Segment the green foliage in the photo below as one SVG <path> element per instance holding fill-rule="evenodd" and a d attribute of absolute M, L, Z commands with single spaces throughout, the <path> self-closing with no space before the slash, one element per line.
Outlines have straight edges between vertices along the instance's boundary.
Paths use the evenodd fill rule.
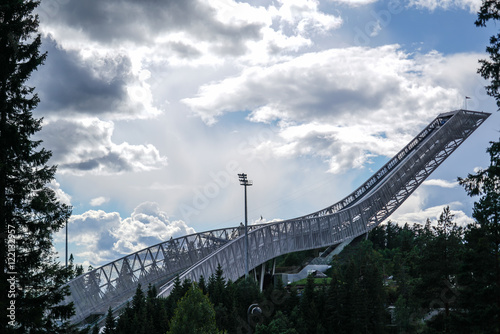
<path fill-rule="evenodd" d="M 315 285 L 326 285 L 330 284 L 331 278 L 327 277 L 325 278 L 313 278 L 313 281 Z M 289 285 L 292 287 L 299 285 L 305 285 L 309 279 L 309 277 L 294 282 Z"/>
<path fill-rule="evenodd" d="M 283 267 L 302 266 L 307 260 L 308 259 L 315 257 L 314 254 L 314 250 L 304 250 L 306 251 L 302 251 L 290 253 L 283 255 L 278 258 L 277 259 L 277 267 Z"/>
<path fill-rule="evenodd" d="M 474 174 L 470 174 L 464 179 L 458 179 L 470 196 L 479 195 L 479 199 L 474 205 L 473 216 L 478 224 L 468 226 L 465 232 L 465 241 L 468 247 L 464 253 L 464 267 L 459 276 L 461 285 L 459 303 L 469 312 L 463 312 L 462 316 L 474 330 L 493 333 L 500 333 L 500 142 L 494 142 L 487 150 L 490 156 L 490 166 Z"/>
<path fill-rule="evenodd" d="M 216 324 L 218 328 L 225 329 L 233 329 L 236 327 L 235 316 L 235 308 L 233 295 L 232 282 L 226 283 L 226 282 L 223 276 L 223 270 L 219 263 L 215 274 L 210 276 L 208 282 L 206 289 L 210 302 L 214 305 L 214 309 L 216 313 Z M 201 278 L 198 285 L 203 292 L 204 280 Z"/>
<path fill-rule="evenodd" d="M 250 278 L 243 278 L 234 283 L 232 287 L 232 295 L 235 296 L 234 301 L 234 307 L 236 308 L 237 312 L 236 316 L 242 319 L 247 319 L 247 310 L 250 305 L 256 303 L 262 299 L 262 295 L 257 284 L 253 279 L 249 277 Z"/>
<path fill-rule="evenodd" d="M 47 186 L 54 178 L 56 167 L 47 165 L 51 155 L 49 151 L 39 147 L 41 143 L 30 138 L 41 129 L 41 120 L 33 118 L 32 112 L 39 102 L 39 98 L 34 92 L 34 88 L 25 85 L 29 77 L 44 61 L 46 54 L 40 54 L 39 49 L 42 40 L 37 32 L 38 19 L 33 13 L 40 1 L 3 0 L 0 5 L 0 222 L 2 226 L 1 234 L 9 238 L 10 245 L 5 238 L 0 244 L 0 261 L 3 265 L 0 276 L 0 291 L 11 291 L 7 278 L 13 278 L 11 298 L 5 292 L 0 299 L 0 308 L 5 311 L 8 306 L 15 304 L 15 319 L 3 316 L 1 321 L 2 333 L 33 333 L 43 332 L 58 333 L 65 332 L 68 327 L 66 320 L 73 314 L 73 305 L 64 306 L 58 305 L 70 291 L 58 288 L 70 278 L 69 272 L 60 266 L 53 251 L 53 234 L 62 228 L 67 222 L 71 214 L 71 208 L 57 201 L 53 190 Z M 6 260 L 9 256 L 10 265 Z"/>
<path fill-rule="evenodd" d="M 378 253 L 373 250 L 373 244 L 369 241 L 364 241 L 354 247 L 356 251 L 348 260 L 346 263 L 340 266 L 337 278 L 341 284 L 337 283 L 330 288 L 340 288 L 340 291 L 332 291 L 333 294 L 337 294 L 342 298 L 337 303 L 336 307 L 340 307 L 341 318 L 345 319 L 345 324 L 342 329 L 350 333 L 364 332 L 375 333 L 380 333 L 384 323 L 384 309 L 385 293 L 383 287 L 382 272 L 380 271 L 381 265 L 381 258 Z M 334 322 L 335 318 L 330 320 Z"/>
<path fill-rule="evenodd" d="M 173 310 L 168 299 L 160 299 L 156 297 L 157 291 L 154 286 L 149 285 L 145 296 L 140 284 L 137 285 L 136 292 L 132 299 L 132 304 L 128 303 L 121 313 L 116 325 L 116 333 L 121 334 L 164 334 L 168 329 L 168 322 L 173 314 Z"/>
<path fill-rule="evenodd" d="M 255 334 L 298 334 L 297 330 L 293 326 L 293 325 L 286 315 L 279 311 L 278 311 L 271 322 L 267 325 L 261 324 L 257 325 L 256 329 Z"/>
<path fill-rule="evenodd" d="M 135 314 L 141 314 L 145 307 L 145 298 L 140 282 L 137 286 L 136 291 L 132 300 L 132 308 Z"/>
<path fill-rule="evenodd" d="M 110 309 L 108 309 L 105 321 L 105 325 L 104 327 L 103 334 L 114 334 L 116 331 L 116 324 L 112 311 L 111 307 L 108 308 Z"/>
<path fill-rule="evenodd" d="M 469 196 L 475 196 L 480 195 L 496 197 L 500 191 L 500 142 L 490 142 L 490 147 L 488 147 L 486 151 L 490 156 L 490 165 L 485 169 L 481 169 L 473 174 L 469 174 L 465 179 L 461 178 L 458 178 L 459 183 L 465 188 Z"/>
<path fill-rule="evenodd" d="M 490 85 L 486 86 L 487 94 L 495 98 L 498 107 L 500 108 L 500 61 L 500 34 L 498 34 L 490 37 L 490 45 L 485 49 L 490 55 L 490 60 L 483 59 L 479 61 L 481 65 L 477 72 L 484 78 L 490 81 Z M 500 3 L 496 0 L 483 0 L 482 5 L 478 13 L 478 17 L 475 23 L 477 27 L 485 27 L 488 21 L 498 21 L 500 18 L 499 12 L 500 8 Z"/>
<path fill-rule="evenodd" d="M 461 265 L 461 253 L 464 248 L 462 245 L 462 229 L 453 223 L 453 216 L 450 211 L 449 207 L 445 207 L 438 221 L 437 226 L 426 226 L 425 231 L 421 238 L 426 238 L 425 242 L 426 246 L 422 248 L 419 255 L 416 259 L 415 267 L 419 275 L 419 279 L 415 285 L 415 296 L 422 301 L 421 307 L 427 311 L 442 310 L 444 314 L 439 318 L 440 324 L 446 331 L 450 325 L 450 313 L 452 305 L 456 301 L 455 299 L 443 294 L 443 292 L 458 284 L 457 277 L 460 271 Z"/>
<path fill-rule="evenodd" d="M 221 333 L 216 326 L 214 309 L 207 296 L 200 290 L 196 284 L 192 284 L 184 297 L 182 297 L 178 304 L 173 317 L 170 322 L 170 329 L 166 334 L 214 334 Z"/>
<path fill-rule="evenodd" d="M 83 265 L 74 265 L 74 259 L 73 254 L 70 254 L 69 259 L 68 267 L 67 269 L 69 272 L 69 279 L 72 279 L 83 274 L 84 272 Z"/>
<path fill-rule="evenodd" d="M 481 170 L 475 174 L 469 174 L 466 179 L 459 179 L 460 184 L 464 186 L 470 196 L 483 195 L 475 204 L 473 214 L 479 226 L 472 226 L 466 233 L 466 242 L 471 246 L 465 255 L 464 262 L 465 269 L 461 274 L 461 278 L 466 285 L 462 289 L 461 305 L 465 306 L 474 305 L 473 309 L 463 315 L 472 328 L 477 331 L 487 331 L 494 333 L 500 333 L 500 220 L 500 141 L 492 142 L 487 151 L 490 155 L 490 165 L 486 170 Z M 490 37 L 490 45 L 485 49 L 490 55 L 490 60 L 480 59 L 481 66 L 478 70 L 482 77 L 491 82 L 486 88 L 488 95 L 495 98 L 497 106 L 500 111 L 500 33 Z M 500 2 L 495 0 L 483 0 L 476 22 L 476 26 L 486 26 L 487 22 L 491 20 L 497 22 L 500 18 Z"/>

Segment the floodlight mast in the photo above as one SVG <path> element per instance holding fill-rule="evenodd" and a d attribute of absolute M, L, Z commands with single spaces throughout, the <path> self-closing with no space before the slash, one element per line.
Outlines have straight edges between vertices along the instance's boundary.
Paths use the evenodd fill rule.
<path fill-rule="evenodd" d="M 247 208 L 247 186 L 252 186 L 253 182 L 248 180 L 247 179 L 247 174 L 243 173 L 239 174 L 238 174 L 240 185 L 244 185 L 244 195 L 245 217 L 245 277 L 248 278 L 249 272 L 249 264 L 248 243 L 248 229 Z"/>

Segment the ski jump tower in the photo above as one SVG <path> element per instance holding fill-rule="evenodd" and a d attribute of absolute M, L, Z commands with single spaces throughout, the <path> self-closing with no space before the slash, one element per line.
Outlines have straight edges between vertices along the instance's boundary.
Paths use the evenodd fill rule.
<path fill-rule="evenodd" d="M 491 114 L 466 110 L 457 110 L 439 115 L 399 152 L 369 179 L 344 199 L 324 209 L 301 217 L 274 223 L 248 226 L 248 239 L 249 268 L 253 268 L 280 255 L 297 251 L 333 246 L 368 232 L 390 216 L 449 155 L 488 118 Z M 234 281 L 245 274 L 245 230 L 239 226 L 197 233 L 166 241 L 121 258 L 67 282 L 71 293 L 63 303 L 74 302 L 76 315 L 71 319 L 72 323 L 80 323 L 105 314 L 108 308 L 120 309 L 133 295 L 139 282 L 145 288 L 149 283 L 157 286 L 161 297 L 168 296 L 173 286 L 172 280 L 178 275 L 182 279 L 197 281 L 202 275 L 207 278 L 221 265 L 226 278 Z"/>

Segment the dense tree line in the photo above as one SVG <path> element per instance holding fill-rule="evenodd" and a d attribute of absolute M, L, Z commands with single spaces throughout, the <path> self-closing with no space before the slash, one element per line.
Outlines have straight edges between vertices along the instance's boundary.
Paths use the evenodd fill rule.
<path fill-rule="evenodd" d="M 218 329 L 232 333 L 236 333 L 243 328 L 244 332 L 248 332 L 246 313 L 249 305 L 262 299 L 262 295 L 254 281 L 242 279 L 234 283 L 223 278 L 223 270 L 219 267 L 215 274 L 209 277 L 208 282 L 202 277 L 197 283 L 187 280 L 183 282 L 176 278 L 173 289 L 168 298 L 156 298 L 157 292 L 155 287 L 150 285 L 145 293 L 139 284 L 131 303 L 128 303 L 118 316 L 109 310 L 105 322 L 105 333 L 158 334 L 173 333 L 219 333 Z M 97 327 L 93 327 L 88 329 L 97 333 Z"/>

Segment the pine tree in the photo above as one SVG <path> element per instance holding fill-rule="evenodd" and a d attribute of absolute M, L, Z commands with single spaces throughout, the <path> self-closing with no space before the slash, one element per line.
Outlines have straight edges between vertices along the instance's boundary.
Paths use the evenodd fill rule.
<path fill-rule="evenodd" d="M 41 119 L 34 119 L 32 112 L 40 100 L 32 87 L 27 87 L 26 83 L 30 76 L 44 61 L 46 54 L 40 54 L 41 36 L 37 34 L 38 18 L 33 12 L 40 2 L 33 0 L 3 0 L 0 5 L 0 221 L 2 225 L 0 249 L 0 260 L 3 265 L 0 280 L 0 289 L 3 293 L 0 302 L 0 309 L 5 310 L 9 307 L 15 308 L 11 318 L 2 315 L 2 332 L 9 333 L 15 328 L 17 333 L 51 332 L 56 333 L 64 331 L 67 324 L 65 320 L 72 316 L 73 306 L 57 306 L 69 291 L 57 288 L 68 280 L 68 272 L 57 263 L 53 251 L 53 234 L 63 227 L 68 220 L 71 213 L 71 208 L 57 201 L 54 191 L 47 186 L 54 178 L 56 167 L 47 165 L 51 152 L 39 147 L 41 143 L 30 138 L 41 129 Z"/>
<path fill-rule="evenodd" d="M 500 166 L 499 162 L 500 150 L 500 141 L 492 142 L 488 151 L 492 160 L 489 168 L 474 175 L 469 175 L 467 179 L 459 180 L 471 196 L 482 194 L 486 195 L 475 205 L 474 212 L 476 218 L 481 227 L 476 230 L 472 230 L 470 235 L 476 235 L 476 245 L 484 250 L 484 242 L 492 242 L 496 247 L 493 252 L 494 260 L 485 253 L 485 258 L 476 259 L 481 262 L 489 262 L 490 268 L 494 268 L 493 295 L 486 292 L 483 298 L 477 298 L 484 302 L 485 307 L 488 303 L 488 296 L 495 298 L 492 308 L 488 308 L 488 312 L 491 316 L 488 321 L 481 324 L 491 323 L 496 334 L 500 332 L 500 278 L 499 237 L 500 233 L 498 226 L 499 219 L 500 175 Z M 490 37 L 490 44 L 485 50 L 491 55 L 489 60 L 480 60 L 481 66 L 478 70 L 482 77 L 490 81 L 490 85 L 486 86 L 487 94 L 495 98 L 497 106 L 500 111 L 500 33 Z M 496 0 L 483 0 L 482 5 L 478 13 L 478 17 L 475 23 L 477 27 L 485 27 L 488 21 L 500 21 L 500 3 Z M 476 320 L 485 315 L 483 311 Z M 473 266 L 479 263 L 469 262 Z M 475 256 L 470 254 L 472 258 Z"/>
<path fill-rule="evenodd" d="M 260 290 L 256 282 L 250 277 L 247 278 L 243 278 L 234 283 L 231 288 L 231 294 L 234 294 L 235 297 L 234 302 L 234 306 L 238 312 L 235 316 L 243 319 L 247 319 L 247 312 L 249 305 L 260 302 L 262 298 Z"/>
<path fill-rule="evenodd" d="M 329 297 L 325 305 L 328 328 L 341 333 L 383 333 L 383 328 L 385 324 L 385 314 L 384 307 L 385 295 L 382 282 L 381 261 L 378 254 L 373 249 L 371 241 L 364 241 L 359 244 L 349 247 L 349 257 L 346 263 L 340 266 L 333 262 L 332 280 L 328 292 Z"/>
<path fill-rule="evenodd" d="M 500 54 L 500 33 L 490 37 L 490 45 L 485 49 L 490 55 L 490 60 L 483 59 L 479 61 L 482 66 L 477 70 L 485 80 L 490 80 L 490 85 L 486 86 L 487 94 L 495 98 L 497 105 L 500 111 L 500 73 L 499 69 L 500 63 L 499 64 Z M 478 13 L 478 17 L 475 23 L 476 26 L 481 27 L 486 27 L 487 22 L 491 20 L 496 21 L 500 20 L 500 3 L 496 0 L 483 0 L 482 5 Z"/>
<path fill-rule="evenodd" d="M 464 315 L 468 320 L 474 330 L 493 333 L 500 333 L 500 142 L 495 142 L 486 150 L 490 155 L 490 166 L 473 174 L 469 174 L 467 178 L 459 179 L 459 183 L 464 186 L 469 196 L 480 195 L 479 200 L 474 204 L 473 217 L 478 224 L 469 227 L 465 234 L 465 239 L 468 249 L 464 257 L 464 268 L 461 272 L 460 282 L 461 286 L 459 300 L 462 306 L 469 309 Z"/>
<path fill-rule="evenodd" d="M 450 309 L 455 299 L 442 294 L 452 287 L 457 286 L 457 276 L 461 268 L 460 258 L 462 247 L 462 229 L 453 222 L 453 216 L 450 211 L 449 207 L 445 207 L 438 221 L 437 226 L 431 227 L 430 231 L 431 235 L 426 245 L 422 250 L 417 266 L 421 276 L 418 284 L 416 290 L 421 298 L 423 308 L 444 308 L 444 314 L 442 318 L 446 322 L 443 325 L 446 331 L 449 321 Z"/>
<path fill-rule="evenodd" d="M 182 283 L 180 280 L 179 276 L 176 276 L 174 280 L 174 285 L 171 292 L 169 296 L 169 300 L 172 300 L 173 304 L 177 303 L 178 299 L 179 301 L 185 293 L 185 291 L 183 291 Z"/>
<path fill-rule="evenodd" d="M 326 320 L 327 327 L 330 328 L 333 333 L 343 333 L 343 330 L 347 321 L 348 314 L 346 313 L 345 306 L 347 298 L 346 287 L 346 283 L 344 280 L 342 269 L 337 258 L 332 262 L 331 279 L 327 294 L 327 300 L 325 304 Z"/>
<path fill-rule="evenodd" d="M 198 285 L 204 294 L 208 293 L 207 292 L 206 282 L 204 277 L 205 276 L 201 275 L 198 282 Z"/>
<path fill-rule="evenodd" d="M 69 261 L 67 269 L 69 273 L 69 279 L 74 279 L 74 278 L 83 274 L 83 266 L 81 265 L 74 265 L 74 259 L 73 254 L 70 254 L 69 259 Z"/>
<path fill-rule="evenodd" d="M 112 334 L 116 333 L 116 324 L 115 320 L 113 316 L 111 307 L 109 307 L 107 313 L 105 320 L 105 324 L 103 334 Z"/>
<path fill-rule="evenodd" d="M 302 295 L 299 308 L 302 320 L 301 321 L 304 328 L 304 332 L 313 334 L 317 332 L 316 330 L 320 320 L 318 306 L 316 303 L 317 296 L 315 290 L 315 281 L 312 275 L 309 275 L 307 278 L 306 284 Z"/>
<path fill-rule="evenodd" d="M 256 329 L 255 334 L 298 334 L 297 330 L 293 326 L 289 319 L 280 311 L 278 311 L 271 322 L 267 325 L 257 325 Z"/>
<path fill-rule="evenodd" d="M 144 308 L 145 308 L 145 298 L 144 293 L 142 289 L 140 282 L 137 286 L 136 291 L 133 297 L 132 302 L 132 308 L 135 313 L 141 313 Z"/>
<path fill-rule="evenodd" d="M 399 247 L 399 238 L 398 238 L 400 230 L 400 227 L 396 224 L 389 221 L 385 227 L 386 231 L 386 239 L 387 237 L 386 247 L 389 249 L 393 249 Z"/>
<path fill-rule="evenodd" d="M 208 293 L 210 300 L 213 305 L 225 304 L 225 298 L 226 300 L 225 292 L 226 284 L 225 280 L 223 276 L 223 272 L 222 268 L 219 263 L 215 273 L 216 274 L 212 274 L 209 278 L 209 282 L 207 288 Z"/>
<path fill-rule="evenodd" d="M 134 322 L 134 313 L 130 305 L 130 303 L 128 300 L 125 307 L 122 311 L 116 323 L 115 332 L 121 334 L 137 334 L 135 333 Z"/>
<path fill-rule="evenodd" d="M 224 276 L 222 266 L 218 264 L 215 274 L 213 274 L 209 277 L 208 284 L 206 288 L 209 299 L 214 306 L 216 313 L 216 323 L 218 328 L 225 329 L 229 329 L 234 325 L 233 306 L 233 302 L 229 295 Z M 200 285 L 200 289 L 204 290 Z"/>
<path fill-rule="evenodd" d="M 386 234 L 385 225 L 379 225 L 373 229 L 369 232 L 369 236 L 368 239 L 373 243 L 374 249 L 378 250 L 382 250 L 386 248 Z"/>

